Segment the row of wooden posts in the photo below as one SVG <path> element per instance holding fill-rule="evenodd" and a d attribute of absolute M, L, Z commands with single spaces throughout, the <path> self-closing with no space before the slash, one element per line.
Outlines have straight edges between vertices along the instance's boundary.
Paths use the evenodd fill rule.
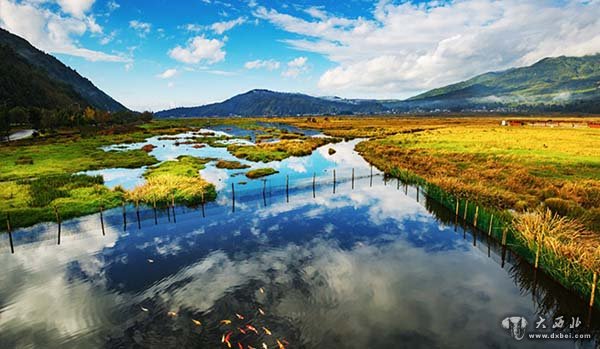
<path fill-rule="evenodd" d="M 589 306 L 592 307 L 594 303 L 598 273 L 594 271 L 593 276 Z M 176 223 L 176 217 L 174 195 L 171 198 L 171 205 L 167 207 L 168 220 L 171 221 L 171 211 L 173 218 L 173 222 Z M 14 246 L 11 225 L 10 216 L 7 214 L 7 228 L 11 251 L 14 255 Z M 543 235 L 537 245 L 534 265 L 534 269 L 538 270 L 541 252 L 541 248 L 543 241 Z M 58 227 L 58 233 L 57 244 L 60 245 L 61 241 L 61 217 L 57 207 L 54 207 L 54 210 Z M 508 228 L 504 227 L 502 234 L 501 243 L 503 250 L 503 265 L 507 241 Z M 105 208 L 101 206 L 99 211 L 102 235 L 105 235 L 104 218 L 103 212 Z M 127 224 L 126 205 L 124 201 L 122 206 L 123 228 L 126 231 Z M 141 229 L 141 223 L 139 207 L 139 202 L 136 201 L 135 205 L 138 230 Z M 478 227 L 479 206 L 476 206 L 473 222 L 473 225 L 476 231 Z M 316 198 L 316 173 L 313 173 L 312 186 L 313 198 Z M 494 216 L 495 215 L 491 214 L 487 234 L 491 236 L 493 228 Z M 232 212 L 235 212 L 235 186 L 232 182 Z M 468 198 L 465 202 L 465 207 L 463 217 L 463 221 L 467 222 L 467 217 L 469 206 Z M 156 226 L 158 223 L 158 218 L 156 202 L 153 203 L 154 221 Z M 286 175 L 286 202 L 289 202 L 289 176 Z M 266 198 L 266 180 L 263 180 L 263 202 L 265 207 L 267 205 Z M 203 218 L 205 216 L 205 206 L 204 193 L 202 193 L 201 209 Z M 333 168 L 333 193 L 336 194 L 336 170 Z M 459 200 L 457 197 L 455 210 L 456 224 L 459 216 Z M 355 177 L 355 171 L 352 167 L 351 184 L 352 189 L 354 189 Z M 370 175 L 370 188 L 373 184 L 373 166 L 371 166 Z M 419 200 L 420 186 L 417 186 L 416 195 L 417 203 Z M 400 182 L 398 179 L 397 188 L 399 189 Z M 407 194 L 407 186 L 405 186 L 405 194 Z"/>
<path fill-rule="evenodd" d="M 58 228 L 57 240 L 57 244 L 61 245 L 62 221 L 61 216 L 57 207 L 54 207 L 54 211 Z M 176 223 L 176 217 L 174 196 L 172 194 L 171 199 L 171 205 L 167 206 L 167 212 L 169 223 L 171 220 L 171 213 L 173 218 L 173 222 Z M 7 216 L 7 231 L 9 238 L 11 253 L 14 254 L 14 245 L 12 233 L 12 227 L 9 213 Z M 102 235 L 105 236 L 104 215 L 104 207 L 100 206 L 99 211 Z M 127 224 L 126 204 L 123 200 L 122 207 L 123 229 L 126 230 Z M 139 202 L 135 201 L 137 223 L 138 229 L 141 229 L 141 220 L 139 208 Z M 156 202 L 152 205 L 153 210 L 154 224 L 158 225 L 158 216 Z M 206 217 L 204 193 L 202 191 L 201 206 L 202 217 Z M 313 173 L 312 185 L 313 197 L 316 198 L 316 173 Z M 289 203 L 289 176 L 286 174 L 286 202 Z M 232 211 L 235 212 L 235 186 L 232 182 Z M 263 180 L 263 202 L 265 207 L 267 205 L 266 198 L 266 180 Z M 334 168 L 333 173 L 333 193 L 336 193 L 336 171 Z M 355 177 L 355 171 L 353 167 L 351 177 L 352 189 L 354 189 Z M 370 177 L 370 186 L 372 186 L 373 180 L 373 166 L 371 166 Z"/>

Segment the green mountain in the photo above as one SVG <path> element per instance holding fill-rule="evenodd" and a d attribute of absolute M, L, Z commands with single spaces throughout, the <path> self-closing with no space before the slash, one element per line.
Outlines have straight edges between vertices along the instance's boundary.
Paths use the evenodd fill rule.
<path fill-rule="evenodd" d="M 582 103 L 598 103 L 600 96 L 600 54 L 580 57 L 566 57 L 546 58 L 528 67 L 515 68 L 500 72 L 493 72 L 480 75 L 468 80 L 426 92 L 404 101 L 413 106 L 467 106 L 502 105 L 516 107 L 535 107 L 543 106 L 550 109 L 561 107 L 565 108 Z"/>
<path fill-rule="evenodd" d="M 25 40 L 0 28 L 0 105 L 5 105 L 9 107 L 19 106 L 28 107 L 34 106 L 44 108 L 59 108 L 71 106 L 76 104 L 81 107 L 88 106 L 107 111 L 122 111 L 128 109 L 113 99 L 75 71 L 62 63 L 58 59 L 35 48 Z"/>

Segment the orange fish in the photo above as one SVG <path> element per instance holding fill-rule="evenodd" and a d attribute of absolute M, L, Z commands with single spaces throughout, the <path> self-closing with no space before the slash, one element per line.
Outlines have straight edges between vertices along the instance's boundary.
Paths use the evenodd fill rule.
<path fill-rule="evenodd" d="M 254 332 L 258 335 L 259 334 L 256 328 L 251 325 L 247 324 L 249 325 L 246 325 L 246 329 L 247 329 Z"/>
<path fill-rule="evenodd" d="M 265 315 L 265 312 L 260 308 L 258 308 L 258 312 L 262 315 Z"/>
<path fill-rule="evenodd" d="M 166 314 L 170 317 L 176 317 L 177 315 L 177 313 L 173 311 L 170 311 Z"/>
<path fill-rule="evenodd" d="M 235 314 L 238 319 L 243 320 L 244 320 L 244 316 L 241 315 L 237 313 Z"/>
<path fill-rule="evenodd" d="M 271 335 L 272 334 L 270 330 L 268 328 L 264 327 L 262 327 L 262 328 L 267 335 Z"/>
<path fill-rule="evenodd" d="M 267 344 L 263 342 L 262 345 L 262 346 L 264 349 L 268 349 L 268 348 Z"/>
<path fill-rule="evenodd" d="M 256 349 L 256 348 L 250 345 L 248 345 L 248 349 Z"/>
<path fill-rule="evenodd" d="M 239 342 L 237 342 L 239 349 L 243 349 L 244 348 L 242 344 Z"/>
<path fill-rule="evenodd" d="M 230 343 L 230 338 L 233 332 L 231 331 L 227 333 L 222 337 L 222 342 L 226 344 L 229 347 L 227 348 L 232 348 L 231 341 Z"/>
<path fill-rule="evenodd" d="M 192 322 L 197 326 L 201 326 L 201 322 L 197 320 L 193 319 L 192 318 Z"/>
<path fill-rule="evenodd" d="M 264 294 L 265 293 L 263 288 L 261 288 L 263 287 L 259 288 L 260 293 Z"/>
<path fill-rule="evenodd" d="M 281 343 L 283 342 L 281 342 L 277 339 L 276 341 L 278 345 L 279 349 L 285 349 L 285 346 Z"/>
<path fill-rule="evenodd" d="M 219 322 L 223 325 L 226 325 L 231 324 L 231 320 L 224 319 L 226 320 L 221 320 L 221 322 Z"/>
<path fill-rule="evenodd" d="M 241 332 L 239 333 L 246 334 L 247 333 L 244 329 L 240 328 L 237 329 Z"/>

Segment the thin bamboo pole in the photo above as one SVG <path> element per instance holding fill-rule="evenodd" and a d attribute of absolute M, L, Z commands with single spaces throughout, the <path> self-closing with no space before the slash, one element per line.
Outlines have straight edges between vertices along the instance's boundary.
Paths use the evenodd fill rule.
<path fill-rule="evenodd" d="M 9 235 L 9 241 L 12 255 L 13 253 L 14 255 L 14 247 L 12 234 L 10 218 L 10 216 L 7 212 L 7 231 Z"/>
<path fill-rule="evenodd" d="M 539 260 L 541 252 L 541 248 L 543 243 L 543 235 L 539 235 L 541 236 L 538 239 L 538 244 L 537 244 L 535 260 L 534 268 L 537 269 L 539 265 Z"/>
<path fill-rule="evenodd" d="M 103 211 L 104 207 L 102 206 L 100 206 L 100 219 L 101 225 L 102 235 L 105 236 L 105 229 L 104 224 Z"/>
<path fill-rule="evenodd" d="M 591 293 L 589 305 L 591 307 L 593 307 L 595 298 L 595 294 L 597 281 L 597 270 L 593 275 L 593 279 L 591 287 Z"/>
<path fill-rule="evenodd" d="M 58 226 L 58 237 L 57 244 L 60 245 L 61 241 L 61 221 L 59 212 L 57 207 L 55 205 L 54 210 Z"/>

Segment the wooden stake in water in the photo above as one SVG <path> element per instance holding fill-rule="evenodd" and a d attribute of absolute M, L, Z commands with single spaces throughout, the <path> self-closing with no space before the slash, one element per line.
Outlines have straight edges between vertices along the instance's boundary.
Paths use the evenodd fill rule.
<path fill-rule="evenodd" d="M 416 201 L 419 202 L 419 196 L 420 188 L 418 185 L 416 188 Z"/>
<path fill-rule="evenodd" d="M 477 227 L 478 222 L 479 206 L 476 206 L 476 208 L 473 224 L 476 229 Z"/>
<path fill-rule="evenodd" d="M 457 211 L 453 214 L 457 217 L 458 217 L 458 198 L 456 198 L 456 210 L 454 211 Z"/>
<path fill-rule="evenodd" d="M 176 218 L 175 207 L 174 194 L 172 194 L 171 206 L 172 208 L 173 218 L 173 222 L 176 223 Z"/>
<path fill-rule="evenodd" d="M 55 205 L 54 209 L 57 222 L 58 226 L 58 245 L 60 245 L 61 241 L 61 221 L 59 213 L 57 208 Z"/>
<path fill-rule="evenodd" d="M 205 201 L 204 190 L 202 190 L 201 195 L 201 204 L 202 216 L 205 217 Z"/>
<path fill-rule="evenodd" d="M 316 198 L 316 173 L 313 173 L 313 180 L 312 184 L 313 194 L 313 198 Z"/>
<path fill-rule="evenodd" d="M 153 201 L 153 209 L 155 225 L 159 224 L 158 223 L 157 218 L 157 212 L 156 201 Z"/>
<path fill-rule="evenodd" d="M 286 202 L 289 203 L 289 175 L 286 175 Z"/>
<path fill-rule="evenodd" d="M 494 215 L 492 214 L 490 218 L 489 226 L 488 231 L 488 236 L 490 236 L 492 231 L 493 223 Z"/>
<path fill-rule="evenodd" d="M 266 195 L 266 184 L 267 182 L 265 178 L 263 181 L 263 204 L 265 208 L 267 206 Z"/>
<path fill-rule="evenodd" d="M 336 187 L 336 171 L 334 168 L 333 173 L 333 192 L 335 195 Z"/>
<path fill-rule="evenodd" d="M 101 223 L 102 235 L 105 236 L 105 231 L 103 215 L 103 211 L 104 207 L 102 206 L 100 206 L 100 219 Z"/>
<path fill-rule="evenodd" d="M 138 229 L 141 229 L 140 210 L 139 212 L 139 203 L 136 199 L 135 206 L 136 204 L 136 213 Z"/>
<path fill-rule="evenodd" d="M 371 165 L 370 168 L 370 187 L 372 187 L 373 183 L 373 165 Z"/>
<path fill-rule="evenodd" d="M 464 213 L 463 220 L 466 221 L 468 209 L 468 203 L 469 205 L 468 198 L 465 203 L 465 209 Z"/>
<path fill-rule="evenodd" d="M 502 246 L 506 246 L 507 234 L 507 228 L 505 227 L 503 231 L 502 240 Z"/>
<path fill-rule="evenodd" d="M 235 212 L 235 190 L 234 183 L 231 184 L 232 190 L 232 212 Z M 264 195 L 264 190 L 263 192 L 263 197 Z"/>
<path fill-rule="evenodd" d="M 14 255 L 14 248 L 12 234 L 11 228 L 10 217 L 8 213 L 7 214 L 7 231 L 9 235 L 9 241 L 12 255 L 13 253 Z"/>
<path fill-rule="evenodd" d="M 593 307 L 595 298 L 595 294 L 597 281 L 597 271 L 595 271 L 593 275 L 593 279 L 591 287 L 591 293 L 589 305 L 590 308 Z"/>
<path fill-rule="evenodd" d="M 458 218 L 459 212 L 459 200 L 457 197 L 456 201 L 455 216 L 457 216 Z"/>
<path fill-rule="evenodd" d="M 352 186 L 352 191 L 354 188 L 354 184 L 355 170 L 356 169 L 352 168 L 352 180 L 351 178 Z"/>

